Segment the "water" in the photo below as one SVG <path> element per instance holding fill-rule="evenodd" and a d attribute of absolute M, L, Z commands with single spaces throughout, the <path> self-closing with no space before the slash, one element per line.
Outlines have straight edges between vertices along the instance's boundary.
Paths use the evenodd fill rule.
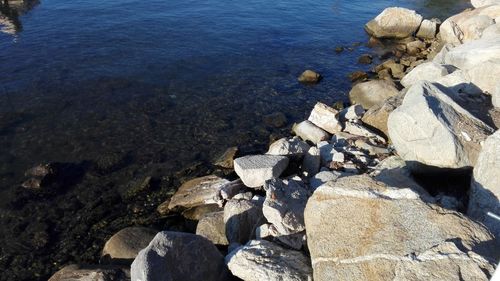
<path fill-rule="evenodd" d="M 7 228 L 0 231 L 0 269 L 21 280 L 42 279 L 63 264 L 74 262 L 96 262 L 103 240 L 124 225 L 159 223 L 150 214 L 178 183 L 178 177 L 196 175 L 196 169 L 208 172 L 206 166 L 229 146 L 238 145 L 245 151 L 259 150 L 267 144 L 270 134 L 285 134 L 292 123 L 302 119 L 318 99 L 327 103 L 345 99 L 351 85 L 346 77 L 349 72 L 369 69 L 356 63 L 358 56 L 371 51 L 363 45 L 338 54 L 333 51 L 337 45 L 347 46 L 368 40 L 361 26 L 387 6 L 401 6 L 416 9 L 427 18 L 436 17 L 444 18 L 467 7 L 467 1 L 395 0 L 371 1 L 259 1 L 188 1 L 86 0 L 68 1 L 46 0 L 22 5 L 2 6 L 1 13 L 9 18 L 0 36 L 0 190 L 1 223 Z M 20 185 L 26 178 L 23 173 L 35 164 L 49 162 L 64 163 L 64 171 L 76 178 L 44 194 L 24 190 Z M 153 176 L 157 182 L 150 196 L 126 197 L 127 189 L 147 176 Z M 295 79 L 307 67 L 316 70 L 325 77 L 317 86 L 300 85 Z M 267 126 L 261 121 L 264 115 L 281 111 L 287 116 L 288 126 L 280 129 Z M 186 171 L 194 162 L 202 165 Z M 161 221 L 158 226 L 164 228 L 167 222 Z"/>

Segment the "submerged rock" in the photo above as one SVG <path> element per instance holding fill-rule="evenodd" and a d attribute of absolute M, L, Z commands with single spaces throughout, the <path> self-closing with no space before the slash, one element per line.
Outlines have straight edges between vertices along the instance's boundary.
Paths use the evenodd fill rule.
<path fill-rule="evenodd" d="M 299 76 L 298 81 L 302 83 L 318 83 L 321 78 L 321 75 L 311 70 L 306 70 Z"/>
<path fill-rule="evenodd" d="M 172 197 L 169 204 L 169 210 L 179 206 L 186 208 L 190 208 L 208 204 L 215 204 L 217 203 L 215 199 L 219 192 L 222 187 L 230 181 L 227 180 L 214 175 L 206 176 L 190 180 L 181 185 L 177 191 Z"/>
<path fill-rule="evenodd" d="M 256 188 L 262 186 L 266 180 L 279 177 L 283 171 L 287 168 L 289 161 L 287 157 L 275 155 L 252 155 L 250 156 L 241 157 L 234 160 L 234 169 L 245 185 L 252 188 Z"/>
<path fill-rule="evenodd" d="M 287 123 L 287 119 L 285 114 L 281 112 L 276 112 L 271 114 L 263 116 L 263 120 L 266 125 L 271 127 L 280 128 L 286 125 Z"/>
<path fill-rule="evenodd" d="M 368 109 L 375 105 L 380 105 L 388 98 L 399 94 L 399 91 L 395 88 L 393 84 L 385 80 L 373 80 L 355 85 L 349 93 L 349 97 L 350 101 L 354 104 L 360 104 L 364 109 Z"/>
<path fill-rule="evenodd" d="M 371 36 L 379 38 L 405 38 L 414 34 L 421 24 L 423 17 L 414 11 L 404 8 L 395 7 L 385 8 L 383 12 L 365 25 L 365 29 Z"/>
<path fill-rule="evenodd" d="M 117 260 L 128 260 L 132 261 L 143 248 L 147 247 L 150 242 L 158 232 L 154 229 L 143 227 L 128 227 L 121 230 L 112 236 L 105 244 L 103 249 L 102 256 Z"/>

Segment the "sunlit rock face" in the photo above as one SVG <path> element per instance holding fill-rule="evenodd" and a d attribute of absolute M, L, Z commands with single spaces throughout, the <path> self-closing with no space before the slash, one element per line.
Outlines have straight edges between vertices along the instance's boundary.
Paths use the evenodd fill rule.
<path fill-rule="evenodd" d="M 21 15 L 26 13 L 32 9 L 41 2 L 37 0 L 10 0 L 0 2 L 0 32 L 8 34 L 14 35 L 22 30 L 22 25 L 19 19 Z"/>

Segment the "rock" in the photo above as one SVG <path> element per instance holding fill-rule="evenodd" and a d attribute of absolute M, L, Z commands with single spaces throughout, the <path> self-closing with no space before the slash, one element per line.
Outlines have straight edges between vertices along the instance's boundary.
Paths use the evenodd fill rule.
<path fill-rule="evenodd" d="M 207 239 L 198 235 L 187 233 L 164 231 L 158 233 L 147 247 L 139 252 L 131 267 L 131 281 L 181 280 L 189 281 L 190 280 L 224 280 L 228 275 L 227 269 L 224 263 L 224 258 L 213 244 Z"/>
<path fill-rule="evenodd" d="M 196 234 L 205 237 L 213 243 L 217 245 L 227 245 L 229 244 L 225 233 L 224 214 L 223 210 L 218 212 L 208 213 L 202 218 L 198 222 L 196 230 Z"/>
<path fill-rule="evenodd" d="M 355 105 L 349 106 L 349 107 L 341 111 L 340 114 L 341 118 L 345 120 L 358 120 L 362 118 L 365 111 L 361 105 L 357 104 Z"/>
<path fill-rule="evenodd" d="M 220 211 L 222 210 L 219 203 L 215 204 L 211 204 L 203 205 L 187 209 L 182 212 L 183 217 L 190 220 L 194 220 L 198 221 L 199 220 L 207 214 L 210 213 Z"/>
<path fill-rule="evenodd" d="M 309 177 L 316 174 L 319 170 L 321 163 L 320 150 L 316 147 L 312 146 L 305 155 L 302 165 L 302 171 L 305 176 Z"/>
<path fill-rule="evenodd" d="M 389 135 L 388 133 L 387 122 L 390 113 L 395 110 L 399 106 L 400 106 L 403 100 L 404 95 L 400 94 L 395 96 L 390 97 L 386 100 L 384 102 L 381 106 L 377 105 L 372 107 L 363 115 L 362 122 L 384 133 L 387 138 Z"/>
<path fill-rule="evenodd" d="M 497 5 L 500 4 L 500 1 L 498 0 L 471 0 L 471 3 L 474 8 L 479 8 L 485 6 L 493 5 Z"/>
<path fill-rule="evenodd" d="M 355 141 L 355 139 L 359 138 L 359 136 L 354 135 L 344 132 L 340 132 L 334 135 L 333 135 L 331 140 L 330 143 L 333 144 L 334 148 L 338 148 L 342 149 L 348 146 Z"/>
<path fill-rule="evenodd" d="M 425 43 L 419 40 L 417 40 L 407 43 L 406 44 L 406 52 L 410 55 L 416 55 L 422 51 L 425 50 L 426 46 Z"/>
<path fill-rule="evenodd" d="M 158 205 L 156 210 L 157 212 L 160 216 L 164 216 L 168 215 L 171 211 L 168 206 L 169 206 L 170 202 L 170 199 L 167 199 L 167 200 L 163 202 L 159 205 Z"/>
<path fill-rule="evenodd" d="M 210 175 L 202 177 L 193 179 L 186 182 L 182 185 L 172 197 L 169 204 L 169 210 L 179 206 L 186 208 L 190 208 L 208 204 L 215 204 L 217 203 L 215 199 L 220 190 L 221 187 L 230 182 L 227 180 L 214 175 Z"/>
<path fill-rule="evenodd" d="M 465 43 L 464 44 L 449 50 L 444 56 L 444 64 L 452 65 L 460 69 L 469 69 L 477 65 L 480 65 L 490 60 L 500 59 L 500 37 L 491 39 L 489 38 L 485 39 L 481 39 Z"/>
<path fill-rule="evenodd" d="M 437 31 L 437 23 L 436 21 L 424 19 L 420 25 L 420 26 L 417 33 L 416 34 L 417 37 L 424 39 L 431 39 L 435 38 Z"/>
<path fill-rule="evenodd" d="M 314 191 L 316 189 L 320 186 L 327 182 L 336 180 L 340 177 L 345 175 L 346 174 L 336 171 L 322 171 L 313 176 L 310 180 L 309 184 L 310 188 Z"/>
<path fill-rule="evenodd" d="M 483 146 L 478 159 L 477 164 L 474 168 L 467 213 L 470 216 L 486 225 L 489 229 L 497 238 L 500 237 L 500 225 L 499 221 L 486 214 L 490 212 L 498 216 L 500 215 L 500 205 L 499 201 L 500 195 L 500 130 L 487 138 Z"/>
<path fill-rule="evenodd" d="M 254 238 L 255 230 L 258 226 L 265 222 L 262 209 L 263 200 L 229 200 L 224 207 L 224 220 L 226 237 L 229 243 L 236 243 L 243 244 L 253 238 Z"/>
<path fill-rule="evenodd" d="M 364 109 L 368 109 L 375 105 L 382 105 L 385 100 L 390 97 L 399 94 L 399 92 L 391 83 L 384 80 L 373 80 L 355 85 L 349 93 L 349 98 L 352 103 L 361 105 Z"/>
<path fill-rule="evenodd" d="M 213 164 L 215 165 L 224 168 L 229 169 L 233 169 L 233 162 L 236 155 L 238 151 L 238 147 L 234 146 L 236 147 L 231 147 L 226 150 L 222 156 L 218 158 L 218 160 Z"/>
<path fill-rule="evenodd" d="M 493 94 L 495 90 L 498 83 L 498 77 L 500 77 L 500 58 L 495 60 L 490 60 L 477 65 L 465 71 L 467 76 L 471 84 L 479 88 L 483 92 Z"/>
<path fill-rule="evenodd" d="M 344 51 L 344 47 L 340 46 L 336 46 L 338 47 L 335 47 L 335 51 L 336 53 L 340 53 Z"/>
<path fill-rule="evenodd" d="M 371 143 L 369 143 L 366 139 L 360 138 L 361 139 L 357 139 L 354 143 L 355 146 L 360 149 L 369 153 L 369 155 L 381 155 L 388 154 L 390 153 L 388 149 L 386 147 L 382 146 L 375 145 Z"/>
<path fill-rule="evenodd" d="M 461 168 L 474 166 L 481 147 L 480 143 L 485 140 L 494 130 L 472 115 L 456 103 L 447 95 L 434 85 L 428 82 L 418 82 L 408 90 L 401 106 L 391 113 L 388 120 L 389 135 L 399 155 L 406 161 L 416 162 L 429 166 L 444 168 Z"/>
<path fill-rule="evenodd" d="M 280 128 L 286 125 L 287 123 L 287 119 L 284 113 L 280 112 L 276 112 L 271 114 L 263 116 L 263 120 L 266 125 L 270 127 Z"/>
<path fill-rule="evenodd" d="M 459 213 L 441 208 L 435 205 L 424 203 L 416 193 L 407 188 L 401 189 L 391 187 L 375 181 L 366 175 L 339 178 L 337 181 L 331 181 L 318 188 L 309 200 L 304 213 L 307 232 L 307 241 L 313 267 L 314 280 L 388 280 L 420 280 L 411 276 L 415 271 L 407 272 L 408 266 L 415 266 L 418 270 L 418 276 L 427 276 L 423 279 L 443 280 L 439 278 L 447 275 L 460 276 L 460 271 L 439 273 L 441 266 L 448 268 L 448 262 L 455 262 L 453 258 L 434 250 L 435 256 L 427 253 L 437 245 L 448 243 L 467 252 L 471 250 L 488 258 L 496 255 L 489 245 L 494 239 L 484 227 L 471 221 Z M 482 280 L 485 274 L 479 269 L 488 264 L 483 258 L 479 264 L 476 259 L 463 257 L 467 262 L 465 268 L 475 268 L 469 275 Z M 417 260 L 414 255 L 422 257 Z"/>
<path fill-rule="evenodd" d="M 236 173 L 241 179 L 246 186 L 253 188 L 262 186 L 266 180 L 279 177 L 283 171 L 287 168 L 289 160 L 286 156 L 268 155 L 253 155 L 249 156 L 241 157 L 234 160 L 234 168 Z"/>
<path fill-rule="evenodd" d="M 266 191 L 266 197 L 264 202 L 262 211 L 268 222 L 270 222 L 277 230 L 282 235 L 288 235 L 297 233 L 303 231 L 305 228 L 303 218 L 303 212 L 308 198 L 310 194 L 302 182 L 293 180 L 288 180 L 274 179 L 266 182 L 264 188 Z"/>
<path fill-rule="evenodd" d="M 437 64 L 431 61 L 431 62 L 422 63 L 413 69 L 408 73 L 401 79 L 401 84 L 405 87 L 409 87 L 419 81 L 424 81 L 422 80 L 433 82 L 442 77 L 449 74 L 448 70 L 445 66 Z"/>
<path fill-rule="evenodd" d="M 338 152 L 334 147 L 334 145 L 326 141 L 325 141 L 318 143 L 318 145 L 317 146 L 320 151 L 321 164 L 324 166 L 328 165 L 332 160 L 333 159 L 333 155 Z"/>
<path fill-rule="evenodd" d="M 102 256 L 113 259 L 118 260 L 128 260 L 132 261 L 143 248 L 147 247 L 150 242 L 158 232 L 154 229 L 143 227 L 128 227 L 121 230 L 115 234 L 105 243 L 103 251 Z"/>
<path fill-rule="evenodd" d="M 497 22 L 493 25 L 489 26 L 483 30 L 482 35 L 481 33 L 481 38 L 486 40 L 491 39 L 498 38 L 500 35 L 500 22 L 496 21 Z"/>
<path fill-rule="evenodd" d="M 321 75 L 311 70 L 306 70 L 299 76 L 298 81 L 302 83 L 318 83 L 321 78 Z"/>
<path fill-rule="evenodd" d="M 312 270 L 308 258 L 302 253 L 298 251 L 286 249 L 271 242 L 263 240 L 252 240 L 245 245 L 231 252 L 226 258 L 226 262 L 232 274 L 241 279 L 247 281 L 259 281 L 263 280 L 276 281 L 312 281 Z"/>
<path fill-rule="evenodd" d="M 373 57 L 369 54 L 364 54 L 360 56 L 358 60 L 358 63 L 363 64 L 371 64 L 373 59 Z"/>
<path fill-rule="evenodd" d="M 366 80 L 368 78 L 368 74 L 366 72 L 362 71 L 356 71 L 349 74 L 349 79 L 353 82 Z"/>
<path fill-rule="evenodd" d="M 291 138 L 283 138 L 278 140 L 271 144 L 267 153 L 266 154 L 272 155 L 295 156 L 302 156 L 309 150 L 310 146 L 306 143 L 302 141 L 297 137 Z"/>
<path fill-rule="evenodd" d="M 410 36 L 416 32 L 422 21 L 422 16 L 412 10 L 396 7 L 390 7 L 392 8 L 387 8 L 379 15 L 365 25 L 365 29 L 371 36 L 379 38 L 405 38 Z"/>
<path fill-rule="evenodd" d="M 346 122 L 345 125 L 344 132 L 346 132 L 353 135 L 366 137 L 375 139 L 380 142 L 385 143 L 385 141 L 383 137 L 359 124 L 351 122 Z"/>
<path fill-rule="evenodd" d="M 500 83 L 497 83 L 497 85 L 494 92 L 492 94 L 492 103 L 494 107 L 499 108 L 500 108 Z"/>
<path fill-rule="evenodd" d="M 126 269 L 115 266 L 95 265 L 82 265 L 72 264 L 65 267 L 58 271 L 47 280 L 50 281 L 109 281 L 107 280 L 125 281 L 130 280 L 130 272 Z"/>
<path fill-rule="evenodd" d="M 219 200 L 227 200 L 231 199 L 236 195 L 244 190 L 245 190 L 245 186 L 241 180 L 242 179 L 237 179 L 223 186 L 220 190 Z"/>
<path fill-rule="evenodd" d="M 318 127 L 324 130 L 329 133 L 334 134 L 337 132 L 341 131 L 341 125 L 338 119 L 339 115 L 339 111 L 328 106 L 320 102 L 317 102 L 310 114 L 308 121 L 309 121 Z"/>
<path fill-rule="evenodd" d="M 295 134 L 303 139 L 303 140 L 310 141 L 315 144 L 316 144 L 321 141 L 329 139 L 330 135 L 327 132 L 313 124 L 313 123 L 307 120 L 297 124 L 295 124 L 292 129 Z"/>

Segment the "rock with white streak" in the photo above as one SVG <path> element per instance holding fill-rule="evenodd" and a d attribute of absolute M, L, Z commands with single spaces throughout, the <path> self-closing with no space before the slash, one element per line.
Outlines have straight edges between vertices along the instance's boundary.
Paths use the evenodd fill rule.
<path fill-rule="evenodd" d="M 229 243 L 235 243 L 244 244 L 255 236 L 255 229 L 264 222 L 264 217 L 262 211 L 263 200 L 229 200 L 224 207 L 224 220 L 226 237 Z"/>
<path fill-rule="evenodd" d="M 229 181 L 214 175 L 211 175 L 203 177 L 197 178 L 188 181 L 181 185 L 177 191 L 172 197 L 168 206 L 169 210 L 177 207 L 192 208 L 198 206 L 217 203 L 216 198 L 222 186 L 230 182 Z"/>
<path fill-rule="evenodd" d="M 321 141 L 329 139 L 330 135 L 327 132 L 313 124 L 313 123 L 307 120 L 298 124 L 294 124 L 293 128 L 292 129 L 295 134 L 296 135 L 303 139 L 303 140 L 310 141 L 315 144 L 316 144 Z"/>
<path fill-rule="evenodd" d="M 264 187 L 266 191 L 266 197 L 264 202 L 262 211 L 268 222 L 274 226 L 281 235 L 288 235 L 300 232 L 305 229 L 303 215 L 304 209 L 310 194 L 309 190 L 305 186 L 301 181 L 274 179 L 266 182 Z"/>
<path fill-rule="evenodd" d="M 314 107 L 309 116 L 308 121 L 309 121 L 318 127 L 324 130 L 329 133 L 334 134 L 337 132 L 341 131 L 341 125 L 338 119 L 339 117 L 339 112 L 335 109 L 324 104 L 318 101 Z"/>
<path fill-rule="evenodd" d="M 404 87 L 409 87 L 419 81 L 423 80 L 432 82 L 439 78 L 449 74 L 448 70 L 444 65 L 437 64 L 431 61 L 431 62 L 422 63 L 413 69 L 402 78 L 401 83 Z"/>
<path fill-rule="evenodd" d="M 368 109 L 375 105 L 381 105 L 388 98 L 399 94 L 399 91 L 395 88 L 393 84 L 385 80 L 373 80 L 367 82 L 359 83 L 354 86 L 349 93 L 349 98 L 352 103 L 361 105 L 364 109 Z"/>
<path fill-rule="evenodd" d="M 371 36 L 379 38 L 405 38 L 414 34 L 419 27 L 423 19 L 423 17 L 414 11 L 404 8 L 395 7 L 385 8 L 383 12 L 365 25 L 365 29 Z"/>
<path fill-rule="evenodd" d="M 417 37 L 424 39 L 431 39 L 435 38 L 437 31 L 437 22 L 432 20 L 424 19 L 421 23 L 419 28 L 416 34 Z"/>
<path fill-rule="evenodd" d="M 276 141 L 271 144 L 267 153 L 268 154 L 273 155 L 296 156 L 302 156 L 309 150 L 310 146 L 306 143 L 302 141 L 297 137 L 291 138 L 283 138 Z"/>
<path fill-rule="evenodd" d="M 312 271 L 309 259 L 301 252 L 284 248 L 272 242 L 261 240 L 252 240 L 245 245 L 232 251 L 226 258 L 227 265 L 234 276 L 246 281 L 259 281 L 263 280 L 274 281 L 312 281 Z"/>
<path fill-rule="evenodd" d="M 253 188 L 261 187 L 265 182 L 266 180 L 279 177 L 283 171 L 287 168 L 289 161 L 286 156 L 270 155 L 252 155 L 238 158 L 234 160 L 234 169 L 236 173 L 241 179 L 246 186 Z"/>
<path fill-rule="evenodd" d="M 404 160 L 441 168 L 461 168 L 474 166 L 481 148 L 481 144 L 494 130 L 472 115 L 456 103 L 436 86 L 428 82 L 420 82 L 410 87 L 401 106 L 390 114 L 388 122 L 389 135 L 398 153 Z"/>
<path fill-rule="evenodd" d="M 321 163 L 320 151 L 317 147 L 313 146 L 308 151 L 305 155 L 302 164 L 302 171 L 305 176 L 309 177 L 316 174 L 319 171 Z"/>

